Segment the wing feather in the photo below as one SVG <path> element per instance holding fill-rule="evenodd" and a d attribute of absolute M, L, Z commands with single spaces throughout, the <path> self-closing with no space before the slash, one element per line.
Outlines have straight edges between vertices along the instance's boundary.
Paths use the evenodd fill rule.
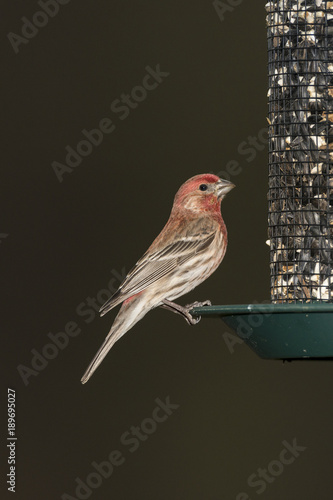
<path fill-rule="evenodd" d="M 178 266 L 183 264 L 190 259 L 210 246 L 216 236 L 216 232 L 214 231 L 203 236 L 202 233 L 189 237 L 185 236 L 159 250 L 152 253 L 148 250 L 129 273 L 115 294 L 101 307 L 100 311 L 102 316 L 114 307 L 128 298 L 141 292 L 160 279 L 172 273 Z"/>

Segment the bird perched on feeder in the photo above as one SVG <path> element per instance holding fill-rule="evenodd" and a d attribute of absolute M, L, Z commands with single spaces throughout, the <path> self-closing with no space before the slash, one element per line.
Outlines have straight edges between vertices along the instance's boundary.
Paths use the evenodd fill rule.
<path fill-rule="evenodd" d="M 225 254 L 227 243 L 227 230 L 221 214 L 220 203 L 225 196 L 235 185 L 212 174 L 203 174 L 192 177 L 183 184 L 176 194 L 168 222 L 144 255 L 126 277 L 112 297 L 100 308 L 101 317 L 122 302 L 122 306 L 104 342 L 81 379 L 82 384 L 87 382 L 113 345 L 148 312 L 152 309 L 160 306 L 183 316 L 189 324 L 196 324 L 201 318 L 193 318 L 189 312 L 193 307 L 210 304 L 210 302 L 196 303 L 183 307 L 172 301 L 190 291 L 210 276 L 220 264 Z"/>

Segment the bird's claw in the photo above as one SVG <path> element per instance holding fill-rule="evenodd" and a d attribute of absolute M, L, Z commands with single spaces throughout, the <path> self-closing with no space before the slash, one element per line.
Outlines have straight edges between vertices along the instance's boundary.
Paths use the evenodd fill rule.
<path fill-rule="evenodd" d="M 195 325 L 201 320 L 201 316 L 193 316 L 190 312 L 193 308 L 198 307 L 206 306 L 207 305 L 211 305 L 211 302 L 209 300 L 202 302 L 195 302 L 191 304 L 185 306 L 181 306 L 178 304 L 174 303 L 167 299 L 164 299 L 162 302 L 161 307 L 183 316 L 186 321 L 189 325 Z"/>
<path fill-rule="evenodd" d="M 186 315 L 185 319 L 190 326 L 195 325 L 201 320 L 201 316 L 195 317 L 193 317 L 189 312 L 188 315 Z"/>
<path fill-rule="evenodd" d="M 193 317 L 190 313 L 191 310 L 196 307 L 211 306 L 211 301 L 207 300 L 203 302 L 196 301 L 190 304 L 186 305 L 184 309 L 186 310 L 188 314 L 187 314 L 185 318 L 188 324 L 191 325 L 195 325 L 201 320 L 201 316 Z"/>
<path fill-rule="evenodd" d="M 210 300 L 207 300 L 202 302 L 196 301 L 194 302 L 185 306 L 185 308 L 189 311 L 194 308 L 197 307 L 211 306 L 212 304 Z"/>

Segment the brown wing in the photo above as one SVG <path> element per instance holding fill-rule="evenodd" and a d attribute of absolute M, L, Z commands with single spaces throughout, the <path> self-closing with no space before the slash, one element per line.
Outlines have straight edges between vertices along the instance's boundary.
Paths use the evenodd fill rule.
<path fill-rule="evenodd" d="M 102 316 L 115 306 L 132 296 L 144 290 L 160 279 L 172 273 L 176 268 L 207 248 L 214 240 L 216 232 L 215 231 L 202 235 L 202 233 L 192 236 L 185 236 L 157 251 L 152 253 L 148 250 L 129 273 L 115 294 L 101 307 L 100 312 Z"/>

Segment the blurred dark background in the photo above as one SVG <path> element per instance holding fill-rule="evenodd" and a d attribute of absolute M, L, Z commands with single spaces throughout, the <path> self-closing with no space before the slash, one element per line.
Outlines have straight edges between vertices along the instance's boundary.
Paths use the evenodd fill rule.
<path fill-rule="evenodd" d="M 5 1 L 2 6 L 1 24 L 3 65 L 2 79 L 2 160 L 0 250 L 2 293 L 2 348 L 3 418 L 6 414 L 7 386 L 16 391 L 17 428 L 16 499 L 70 499 L 77 498 L 141 500 L 299 499 L 331 499 L 332 409 L 332 363 L 290 363 L 261 360 L 243 344 L 226 345 L 226 326 L 217 319 L 206 319 L 191 329 L 180 317 L 159 309 L 150 313 L 117 343 L 87 385 L 80 385 L 80 378 L 111 326 L 116 310 L 100 320 L 94 308 L 108 297 L 103 289 L 113 288 L 147 248 L 166 222 L 176 190 L 189 176 L 210 171 L 232 180 L 238 186 L 223 203 L 222 210 L 229 232 L 229 247 L 223 264 L 209 280 L 179 302 L 210 299 L 215 305 L 269 301 L 269 277 L 267 237 L 267 174 L 266 123 L 267 107 L 265 2 L 254 2 L 156 1 L 66 1 Z M 58 173 L 65 163 L 66 145 L 75 148 L 85 137 L 82 131 L 96 129 L 105 117 L 112 121 L 114 129 L 70 171 Z M 129 113 L 111 110 L 111 104 L 143 83 L 148 67 L 165 73 L 155 90 L 133 90 L 138 99 Z M 154 424 L 151 419 L 158 400 L 167 400 L 177 406 L 164 422 Z M 118 449 L 118 462 L 109 478 L 101 478 L 92 464 L 108 461 L 111 452 Z M 287 441 L 292 446 L 294 439 L 302 451 L 295 451 L 294 462 L 280 467 L 276 462 Z M 10 495 L 5 485 L 8 449 L 2 445 L 2 498 Z M 147 433 L 125 445 L 135 426 L 143 426 Z M 63 339 L 63 349 L 51 347 L 53 335 Z M 92 485 L 77 490 L 77 478 Z M 268 469 L 268 479 L 259 478 L 259 469 Z M 67 329 L 76 332 L 75 336 L 56 335 Z M 38 358 L 44 351 L 52 360 Z M 6 420 L 1 431 L 6 437 Z"/>

